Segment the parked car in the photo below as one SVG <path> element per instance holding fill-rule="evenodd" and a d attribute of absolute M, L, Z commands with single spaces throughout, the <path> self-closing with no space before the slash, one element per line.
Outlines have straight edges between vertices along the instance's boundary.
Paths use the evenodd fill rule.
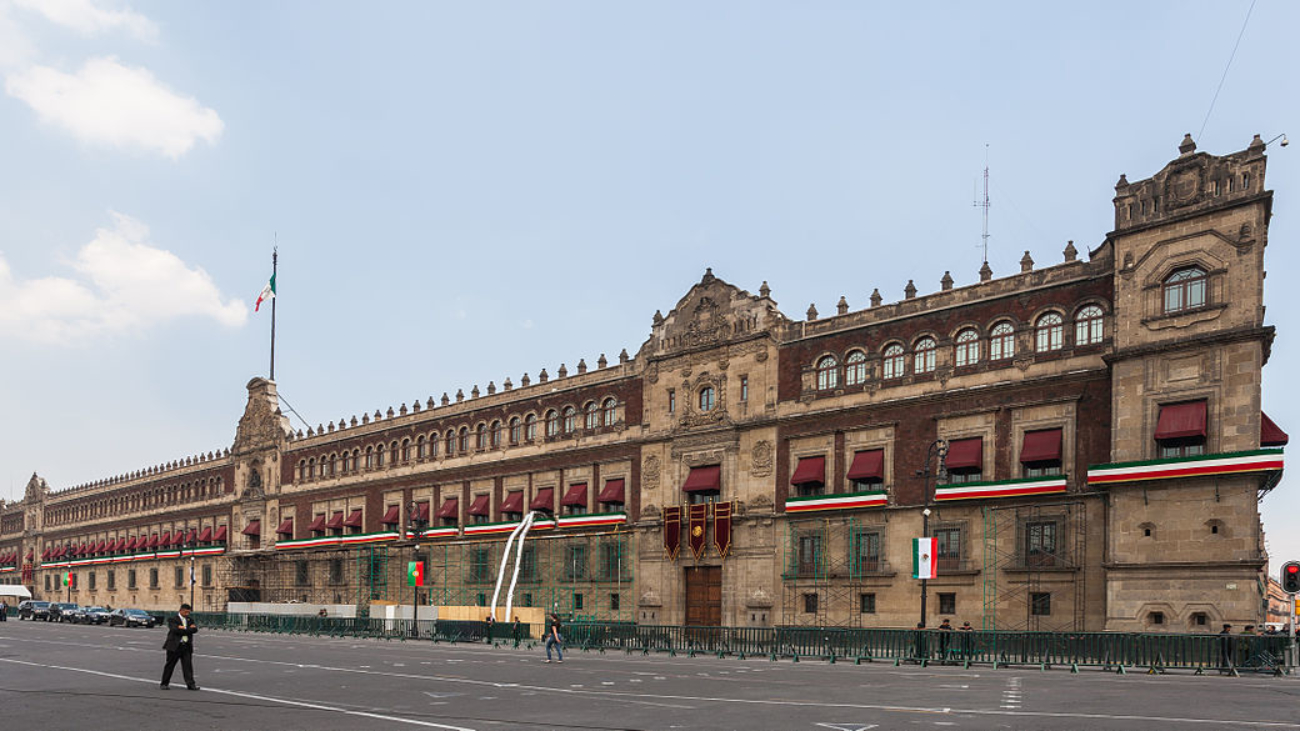
<path fill-rule="evenodd" d="M 49 621 L 50 602 L 37 600 L 26 600 L 21 602 L 18 607 L 19 619 L 40 620 Z"/>
<path fill-rule="evenodd" d="M 109 616 L 109 626 L 115 626 L 134 627 L 132 626 L 151 628 L 156 626 L 157 622 L 154 617 L 143 610 L 128 608 L 120 608 L 112 611 Z"/>
<path fill-rule="evenodd" d="M 52 603 L 49 608 L 49 617 L 50 621 L 65 622 L 73 622 L 77 621 L 77 614 L 80 608 L 76 603 Z"/>
<path fill-rule="evenodd" d="M 103 607 L 94 606 L 85 608 L 83 622 L 90 624 L 107 624 L 111 612 Z"/>

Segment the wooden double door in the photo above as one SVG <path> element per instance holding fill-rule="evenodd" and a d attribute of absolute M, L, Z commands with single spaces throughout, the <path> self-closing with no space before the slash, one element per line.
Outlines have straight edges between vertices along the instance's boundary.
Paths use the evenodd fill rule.
<path fill-rule="evenodd" d="M 722 575 L 720 566 L 685 567 L 685 625 L 690 626 L 722 626 Z"/>

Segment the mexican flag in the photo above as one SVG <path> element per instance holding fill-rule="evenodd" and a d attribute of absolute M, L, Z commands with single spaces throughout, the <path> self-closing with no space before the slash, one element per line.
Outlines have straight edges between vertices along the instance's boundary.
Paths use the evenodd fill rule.
<path fill-rule="evenodd" d="M 259 311 L 261 302 L 273 299 L 276 295 L 275 275 L 273 274 L 268 282 L 264 287 L 257 299 L 255 306 L 255 312 Z"/>
<path fill-rule="evenodd" d="M 70 571 L 66 571 L 64 577 L 64 583 L 66 587 L 71 587 L 73 582 L 73 573 Z"/>
<path fill-rule="evenodd" d="M 424 571 L 423 562 L 416 561 L 408 562 L 408 586 L 422 586 L 424 582 Z"/>
<path fill-rule="evenodd" d="M 914 579 L 937 579 L 936 561 L 937 545 L 937 538 L 915 538 L 913 542 L 912 563 Z"/>

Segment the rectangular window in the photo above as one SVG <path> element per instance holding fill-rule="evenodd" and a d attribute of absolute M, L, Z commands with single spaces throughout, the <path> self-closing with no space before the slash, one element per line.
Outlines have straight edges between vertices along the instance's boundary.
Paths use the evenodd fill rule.
<path fill-rule="evenodd" d="M 801 577 L 815 576 L 820 573 L 822 562 L 822 537 L 818 535 L 799 536 L 798 546 L 797 565 L 797 575 Z"/>
<path fill-rule="evenodd" d="M 588 571 L 586 546 L 581 545 L 565 546 L 565 554 L 564 575 L 567 580 L 583 580 L 587 578 Z"/>
<path fill-rule="evenodd" d="M 487 595 L 484 593 L 478 593 L 476 597 L 476 602 L 477 606 L 481 607 L 485 607 L 487 604 Z"/>
<path fill-rule="evenodd" d="M 813 614 L 818 613 L 819 606 L 818 595 L 815 593 L 805 593 L 803 595 L 804 613 Z"/>
<path fill-rule="evenodd" d="M 180 588 L 183 586 L 184 576 L 183 568 L 177 565 L 174 569 L 174 576 L 175 588 Z"/>
<path fill-rule="evenodd" d="M 92 571 L 88 573 L 88 588 L 92 591 L 96 589 L 96 572 Z"/>
<path fill-rule="evenodd" d="M 1031 603 L 1031 615 L 1036 616 L 1051 616 L 1051 594 L 1047 592 L 1033 592 L 1030 597 Z"/>
<path fill-rule="evenodd" d="M 676 398 L 675 397 L 675 390 L 669 388 L 668 395 L 668 411 L 670 414 L 675 413 Z"/>
<path fill-rule="evenodd" d="M 522 597 L 522 606 L 527 607 L 533 607 L 533 594 L 530 592 L 525 592 Z"/>
<path fill-rule="evenodd" d="M 212 568 L 209 564 L 202 567 L 202 584 L 206 587 L 211 587 L 213 577 Z"/>
<path fill-rule="evenodd" d="M 741 376 L 740 381 L 740 401 L 745 403 L 748 399 L 749 391 L 748 376 Z"/>
<path fill-rule="evenodd" d="M 471 580 L 476 581 L 485 581 L 491 578 L 490 553 L 488 548 L 476 548 L 472 550 L 471 559 Z"/>
<path fill-rule="evenodd" d="M 306 586 L 310 584 L 309 563 L 305 560 L 297 560 L 295 563 L 295 586 Z"/>
<path fill-rule="evenodd" d="M 946 615 L 956 614 L 956 597 L 955 593 L 938 593 L 939 607 L 939 613 Z"/>
<path fill-rule="evenodd" d="M 115 575 L 115 571 L 110 570 L 106 572 L 106 588 L 111 591 L 116 589 Z"/>
<path fill-rule="evenodd" d="M 1057 550 L 1058 524 L 1054 521 L 1037 521 L 1025 523 L 1025 542 L 1024 551 L 1025 565 L 1029 567 L 1051 567 L 1057 565 Z"/>
<path fill-rule="evenodd" d="M 51 582 L 50 575 L 46 574 L 44 578 L 45 587 L 45 591 L 51 591 Z"/>
<path fill-rule="evenodd" d="M 579 593 L 575 593 L 573 596 L 573 606 L 575 611 L 582 610 L 584 607 L 584 599 L 583 594 Z"/>
<path fill-rule="evenodd" d="M 873 593 L 864 593 L 860 595 L 860 613 L 865 614 L 872 614 L 876 613 L 876 595 Z"/>
<path fill-rule="evenodd" d="M 151 568 L 149 571 L 149 588 L 154 589 L 159 588 L 159 572 L 157 568 Z"/>
<path fill-rule="evenodd" d="M 335 584 L 343 582 L 343 563 L 342 559 L 331 559 L 328 564 L 328 583 Z"/>
<path fill-rule="evenodd" d="M 532 545 L 524 546 L 523 554 L 520 557 L 520 563 L 519 580 L 524 581 L 536 581 L 538 577 L 536 547 Z"/>
<path fill-rule="evenodd" d="M 615 541 L 609 541 L 600 544 L 600 559 L 601 581 L 616 581 L 622 576 L 626 560 L 622 553 L 622 545 Z"/>
<path fill-rule="evenodd" d="M 879 532 L 871 531 L 859 531 L 852 534 L 850 543 L 851 549 L 850 561 L 852 575 L 857 576 L 868 573 L 874 573 L 880 571 L 880 559 L 881 537 Z"/>
<path fill-rule="evenodd" d="M 613 611 L 620 611 L 620 595 L 617 593 L 612 593 L 610 596 L 610 609 Z"/>
<path fill-rule="evenodd" d="M 934 536 L 937 541 L 937 569 L 960 570 L 961 558 L 961 528 L 944 528 L 934 531 Z"/>

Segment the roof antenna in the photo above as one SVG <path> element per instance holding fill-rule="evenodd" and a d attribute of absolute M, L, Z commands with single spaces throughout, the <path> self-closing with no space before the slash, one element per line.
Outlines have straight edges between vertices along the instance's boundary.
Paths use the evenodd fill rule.
<path fill-rule="evenodd" d="M 989 197 L 989 168 L 988 164 L 989 146 L 986 142 L 986 164 L 983 171 L 983 199 L 974 201 L 972 206 L 983 208 L 983 222 L 982 239 L 983 261 L 986 265 L 988 261 L 988 246 L 989 232 L 988 223 L 989 209 L 991 204 Z"/>

